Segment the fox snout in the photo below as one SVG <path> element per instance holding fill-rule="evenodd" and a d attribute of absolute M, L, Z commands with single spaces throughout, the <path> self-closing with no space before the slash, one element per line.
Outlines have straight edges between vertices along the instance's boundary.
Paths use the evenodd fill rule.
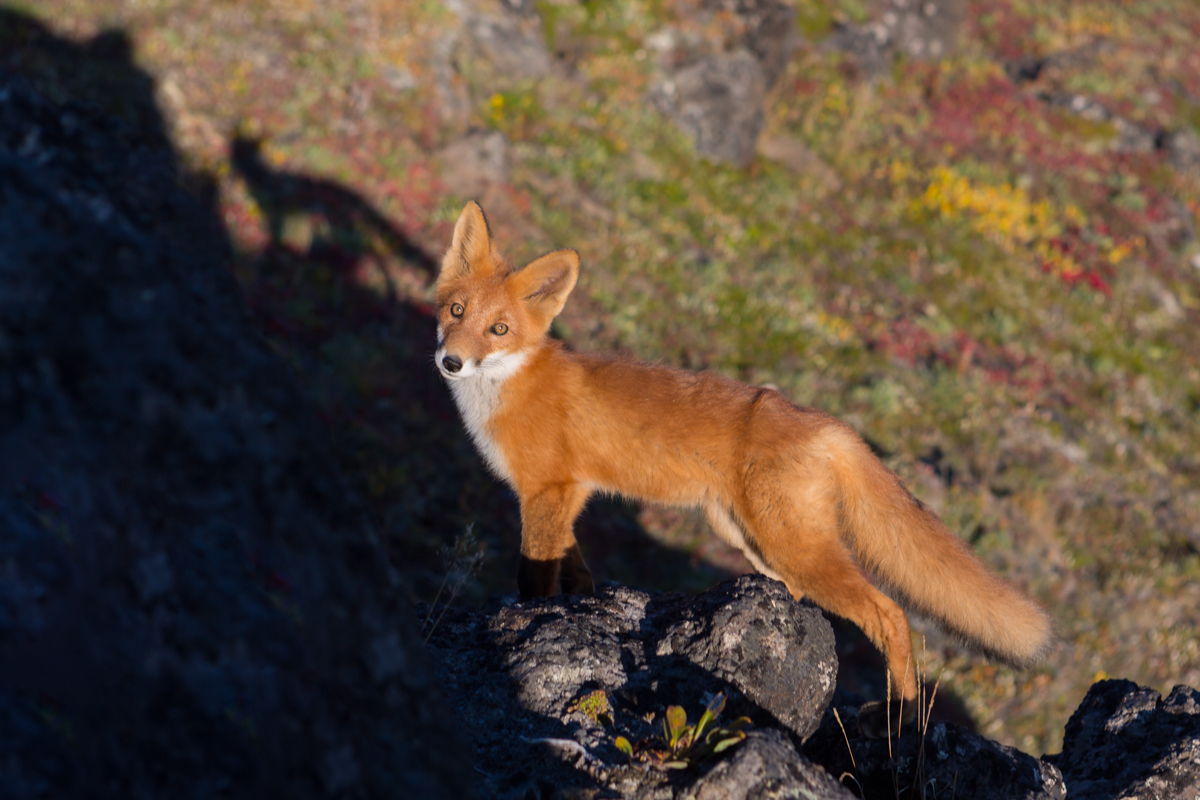
<path fill-rule="evenodd" d="M 486 358 L 478 358 L 465 351 L 453 352 L 459 348 L 451 348 L 442 340 L 434 354 L 434 363 L 441 375 L 448 381 L 455 381 L 476 376 L 482 372 L 486 372 L 485 367 Z"/>
<path fill-rule="evenodd" d="M 443 342 L 439 342 L 439 346 L 434 355 L 434 361 L 440 373 L 447 379 L 455 379 L 467 376 L 473 372 L 471 368 L 473 364 L 469 358 L 465 359 L 461 356 L 450 352 Z"/>

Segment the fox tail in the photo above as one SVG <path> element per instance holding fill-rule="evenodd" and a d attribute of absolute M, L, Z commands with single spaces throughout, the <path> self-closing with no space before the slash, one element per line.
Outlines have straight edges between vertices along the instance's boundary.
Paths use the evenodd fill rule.
<path fill-rule="evenodd" d="M 1051 619 L 1034 601 L 992 572 L 874 456 L 861 440 L 854 436 L 853 441 L 842 441 L 839 448 L 849 457 L 833 459 L 841 502 L 843 535 L 864 566 L 871 570 L 903 605 L 940 623 L 944 628 L 992 658 L 1014 666 L 1027 667 L 1040 660 L 1054 639 Z"/>

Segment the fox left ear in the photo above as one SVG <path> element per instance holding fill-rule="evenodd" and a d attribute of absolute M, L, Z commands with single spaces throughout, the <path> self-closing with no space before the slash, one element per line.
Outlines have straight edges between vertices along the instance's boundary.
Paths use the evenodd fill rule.
<path fill-rule="evenodd" d="M 511 276 L 517 296 L 539 323 L 547 325 L 560 313 L 577 280 L 580 260 L 577 252 L 573 250 L 559 250 L 541 257 Z"/>
<path fill-rule="evenodd" d="M 450 247 L 443 258 L 438 282 L 472 273 L 472 271 L 491 268 L 492 235 L 482 209 L 477 202 L 470 200 L 462 210 L 455 226 Z"/>

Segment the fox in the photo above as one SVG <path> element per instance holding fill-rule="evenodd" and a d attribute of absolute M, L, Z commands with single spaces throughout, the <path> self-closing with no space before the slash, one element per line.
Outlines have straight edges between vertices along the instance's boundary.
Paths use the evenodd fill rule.
<path fill-rule="evenodd" d="M 858 714 L 860 731 L 875 739 L 894 734 L 916 714 L 917 684 L 909 622 L 900 604 L 931 619 L 985 655 L 1020 669 L 1041 660 L 1053 637 L 1051 620 L 1038 604 L 992 572 L 876 456 L 852 427 L 818 410 L 793 405 L 775 388 L 749 386 L 710 372 L 695 372 L 608 355 L 571 351 L 548 333 L 576 284 L 581 259 L 574 249 L 556 250 L 516 270 L 497 248 L 482 208 L 472 200 L 459 215 L 436 280 L 437 343 L 434 357 L 470 436 L 490 470 L 513 489 L 520 503 L 521 539 L 517 576 L 519 598 L 594 592 L 594 583 L 572 526 L 592 494 L 600 493 L 701 511 L 717 536 L 742 551 L 757 571 L 783 583 L 795 599 L 806 597 L 823 609 L 858 626 L 884 657 L 890 677 L 889 697 L 862 705 Z M 898 599 L 894 600 L 866 576 L 860 564 Z"/>

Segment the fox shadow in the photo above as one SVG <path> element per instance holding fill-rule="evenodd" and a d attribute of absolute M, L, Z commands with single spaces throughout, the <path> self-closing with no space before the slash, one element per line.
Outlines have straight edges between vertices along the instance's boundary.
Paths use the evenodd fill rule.
<path fill-rule="evenodd" d="M 393 275 L 406 270 L 428 284 L 436 279 L 439 259 L 393 224 L 357 192 L 334 181 L 274 167 L 264 159 L 262 141 L 235 134 L 230 144 L 231 166 L 260 209 L 267 240 L 262 249 L 235 255 L 247 303 L 263 334 L 292 362 L 318 401 L 347 468 L 373 502 L 383 524 L 396 565 L 408 577 L 413 596 L 431 600 L 449 577 L 470 600 L 514 591 L 520 527 L 519 509 L 513 492 L 486 471 L 464 429 L 447 390 L 431 359 L 436 339 L 436 312 L 428 303 L 403 299 Z M 636 507 L 616 500 L 594 500 L 577 525 L 577 534 L 596 579 L 659 587 L 698 572 L 693 558 L 653 540 L 636 520 Z M 722 570 L 701 568 L 699 573 L 712 580 L 726 576 Z M 463 564 L 481 562 L 483 566 L 472 575 L 463 574 Z"/>

